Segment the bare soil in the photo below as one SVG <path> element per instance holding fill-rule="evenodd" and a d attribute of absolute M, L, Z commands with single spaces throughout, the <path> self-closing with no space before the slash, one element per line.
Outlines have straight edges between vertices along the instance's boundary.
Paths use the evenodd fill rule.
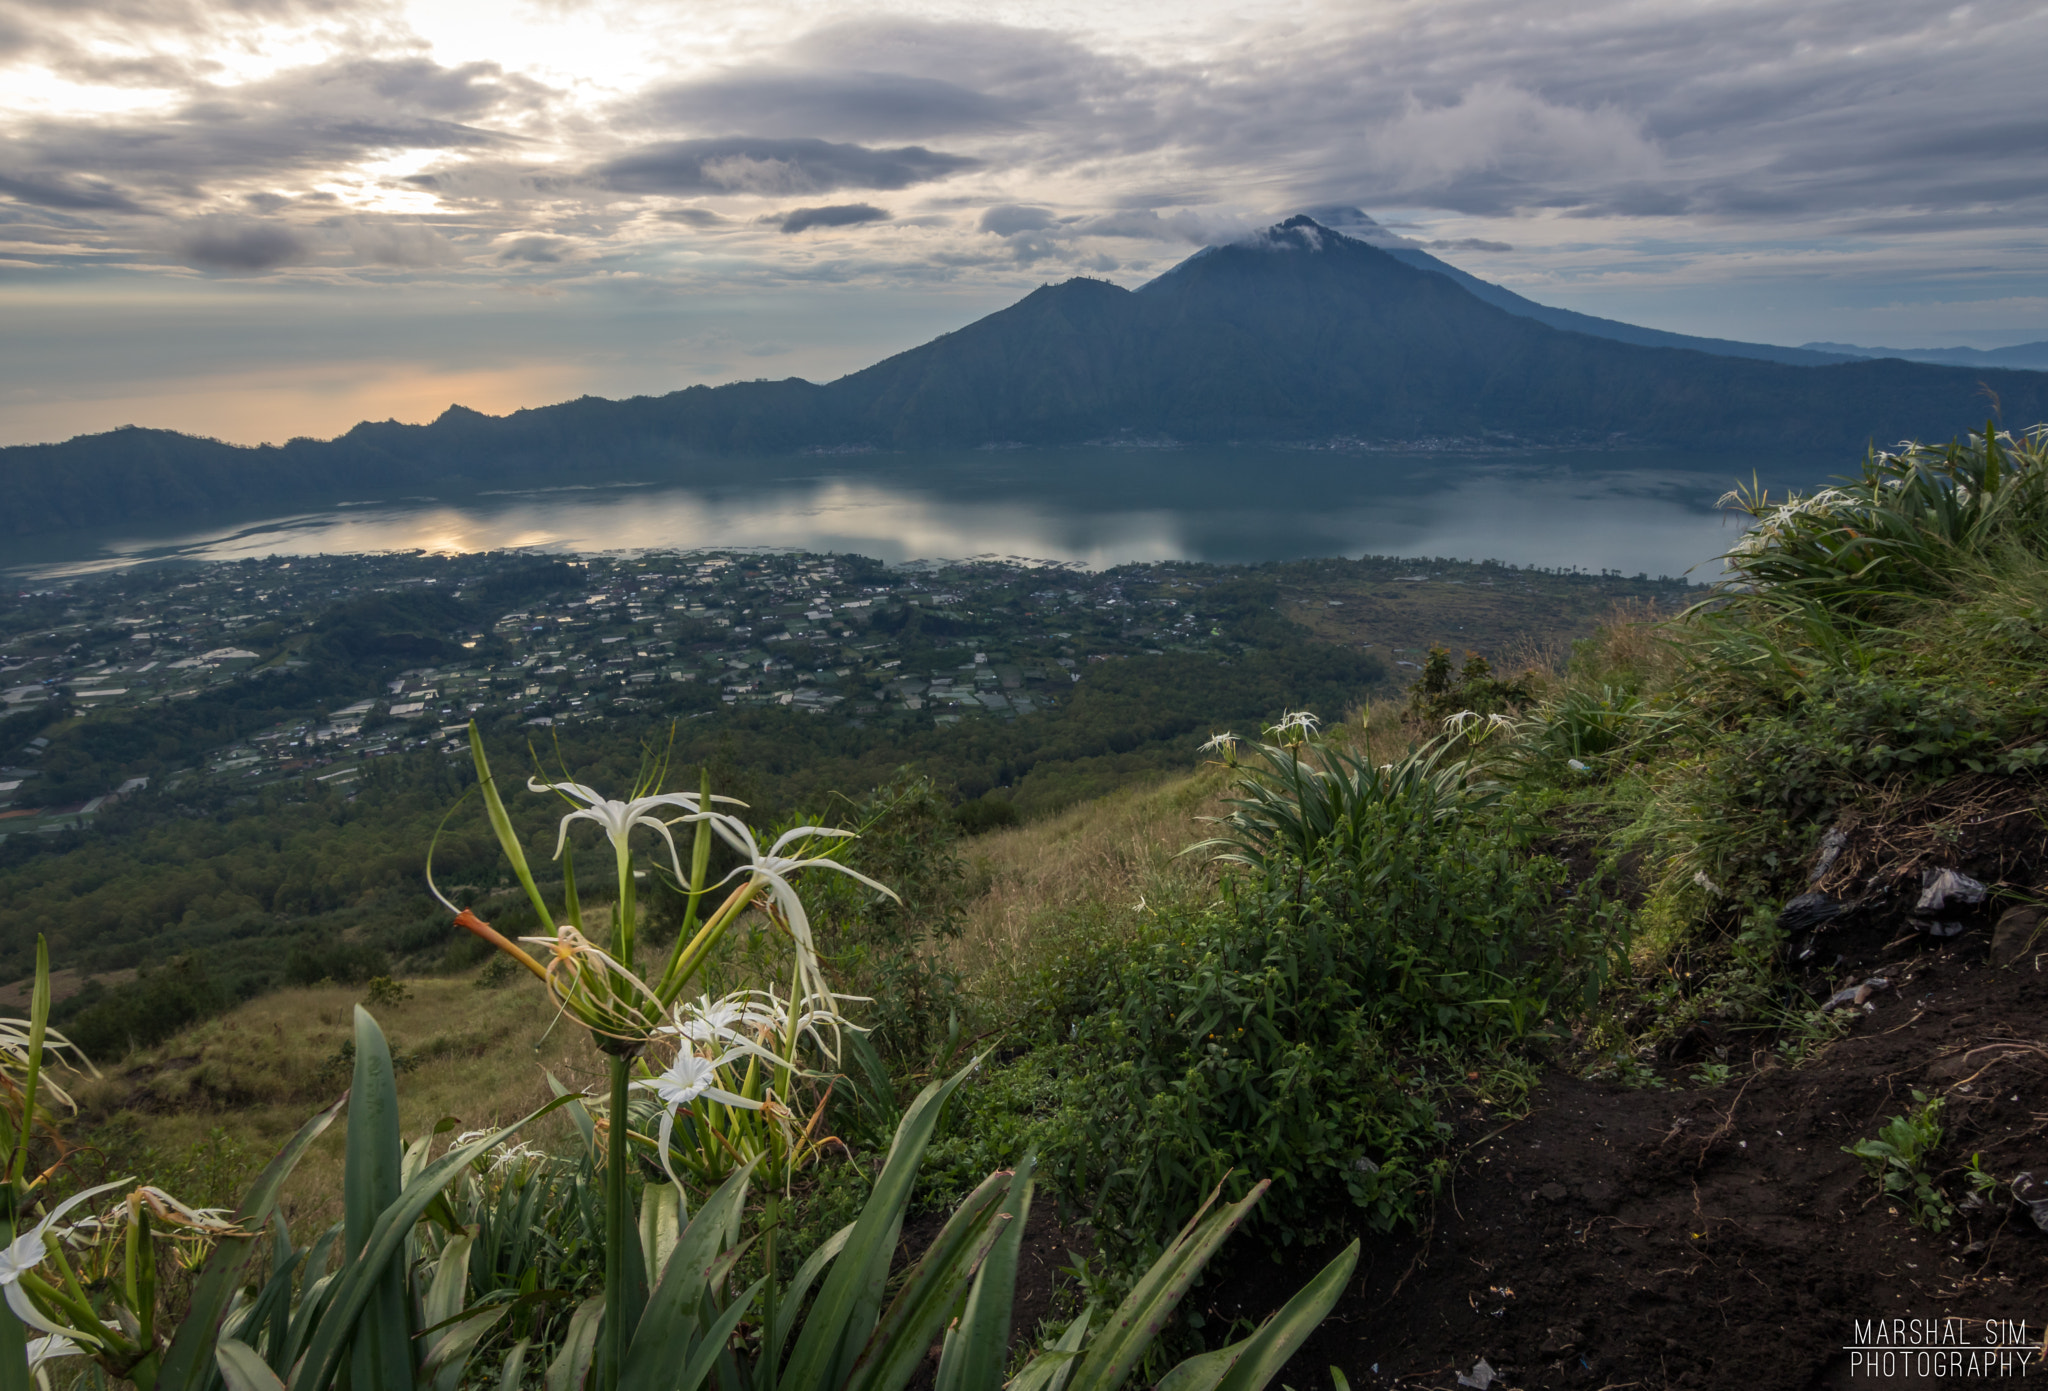
<path fill-rule="evenodd" d="M 1342 1367 L 1354 1387 L 1454 1388 L 1483 1359 L 1502 1388 L 1792 1388 L 1964 1386 L 2005 1379 L 2048 1374 L 2040 1354 L 2048 1313 L 2048 1236 L 2006 1192 L 1937 1233 L 1913 1225 L 1900 1201 L 1881 1196 L 1859 1160 L 1843 1150 L 1911 1107 L 1914 1089 L 1945 1098 L 1946 1141 L 1936 1161 L 1952 1194 L 1968 1191 L 1959 1171 L 1974 1153 L 2001 1180 L 2027 1170 L 2048 1176 L 2048 954 L 1991 966 L 1988 925 L 1945 943 L 1888 941 L 1880 929 L 1823 938 L 1844 959 L 1833 974 L 1858 980 L 1880 969 L 1895 982 L 1844 1036 L 1798 1067 L 1778 1066 L 1761 1050 L 1734 1069 L 1748 1077 L 1714 1088 L 1684 1088 L 1688 1064 L 1669 1068 L 1670 1088 L 1643 1090 L 1553 1076 L 1523 1119 L 1499 1126 L 1471 1113 L 1455 1180 L 1424 1233 L 1368 1240 L 1352 1289 L 1279 1381 L 1303 1389 L 1330 1386 L 1328 1366 Z M 1890 1377 L 1851 1364 L 1860 1322 L 1918 1318 L 1963 1341 L 1959 1369 L 1943 1375 L 1932 1358 L 1895 1359 Z M 1311 1275 L 1328 1252 L 1279 1267 L 1249 1252 L 1206 1297 L 1214 1316 L 1254 1318 Z M 2027 1327 L 2003 1377 L 1981 1371 L 1987 1320 Z"/>

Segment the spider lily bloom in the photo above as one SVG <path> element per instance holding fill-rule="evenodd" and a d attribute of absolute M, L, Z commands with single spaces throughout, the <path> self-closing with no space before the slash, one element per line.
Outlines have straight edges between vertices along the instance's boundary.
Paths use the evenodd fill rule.
<path fill-rule="evenodd" d="M 900 903 L 900 897 L 885 885 L 829 857 L 784 854 L 789 847 L 816 838 L 855 838 L 855 833 L 843 829 L 812 826 L 796 827 L 777 838 L 765 853 L 760 849 L 750 828 L 736 818 L 717 812 L 703 812 L 684 819 L 708 822 L 716 834 L 746 861 L 720 880 L 721 884 L 741 874 L 751 876 L 717 916 L 724 917 L 734 905 L 765 890 L 770 898 L 774 915 L 788 929 L 797 953 L 797 992 L 804 998 L 831 1001 L 841 998 L 829 988 L 822 972 L 806 910 L 788 876 L 808 867 L 826 868 L 842 873 Z M 826 1048 L 826 1055 L 836 1061 L 836 1048 Z M 836 1014 L 833 1032 L 837 1038 Z"/>
<path fill-rule="evenodd" d="M 550 994 L 561 1011 L 568 1014 L 596 1034 L 624 1043 L 637 1052 L 661 1025 L 661 1008 L 653 988 L 574 928 L 564 924 L 552 937 L 522 937 L 520 941 L 547 948 L 548 961 L 542 972 Z"/>
<path fill-rule="evenodd" d="M 1463 710 L 1444 718 L 1443 729 L 1454 735 L 1466 735 L 1477 726 L 1479 732 L 1470 736 L 1476 745 L 1497 734 L 1513 735 L 1515 728 L 1514 722 L 1510 717 L 1498 713 L 1482 716 L 1475 711 Z"/>
<path fill-rule="evenodd" d="M 32 1372 L 38 1371 L 44 1364 L 61 1358 L 87 1355 L 82 1347 L 66 1335 L 48 1334 L 28 1341 L 26 1348 L 28 1369 Z"/>
<path fill-rule="evenodd" d="M 1313 737 L 1321 724 L 1317 717 L 1306 711 L 1288 712 L 1280 722 L 1266 730 L 1266 736 L 1271 741 L 1295 747 Z"/>
<path fill-rule="evenodd" d="M 715 1001 L 703 996 L 696 1002 L 678 1004 L 673 1021 L 659 1031 L 676 1036 L 695 1046 L 720 1045 L 745 1051 L 778 1068 L 794 1069 L 795 1042 L 807 1034 L 823 1054 L 832 1055 L 818 1026 L 829 1025 L 836 1033 L 841 1027 L 858 1029 L 835 1008 L 839 1002 L 865 1001 L 867 997 L 836 995 L 826 997 L 808 996 L 794 1008 L 771 990 L 741 990 Z M 781 1057 L 756 1041 L 761 1038 L 780 1038 L 789 1057 Z"/>
<path fill-rule="evenodd" d="M 54 1323 L 38 1308 L 23 1284 L 24 1277 L 35 1278 L 30 1274 L 49 1254 L 46 1239 L 54 1226 L 67 1212 L 98 1195 L 122 1187 L 133 1180 L 124 1179 L 85 1190 L 56 1207 L 31 1229 L 0 1250 L 0 1288 L 4 1288 L 6 1301 L 17 1317 L 30 1327 L 63 1338 L 96 1343 L 101 1340 L 92 1334 Z"/>
<path fill-rule="evenodd" d="M 1236 754 L 1238 739 L 1233 733 L 1227 732 L 1213 736 L 1199 747 L 1198 753 L 1222 752 L 1225 767 L 1237 767 Z"/>
<path fill-rule="evenodd" d="M 701 1097 L 729 1107 L 752 1110 L 766 1110 L 765 1101 L 748 1098 L 717 1086 L 720 1068 L 751 1050 L 735 1048 L 714 1059 L 683 1050 L 666 1071 L 652 1077 L 633 1080 L 632 1088 L 652 1093 L 662 1105 L 658 1137 L 658 1154 L 664 1171 L 681 1192 L 682 1183 L 673 1170 L 669 1156 L 675 1116 Z M 620 1116 L 616 1123 L 623 1127 L 626 1119 Z"/>
<path fill-rule="evenodd" d="M 628 853 L 628 840 L 633 827 L 645 825 L 659 834 L 669 849 L 678 882 L 688 882 L 667 823 L 654 812 L 662 808 L 677 808 L 690 817 L 704 810 L 699 793 L 682 792 L 645 796 L 626 801 L 607 799 L 591 787 L 573 782 L 545 783 L 529 778 L 528 789 L 534 792 L 554 792 L 583 806 L 561 817 L 554 857 L 559 859 L 572 821 L 587 820 L 602 826 L 623 863 Z M 744 807 L 737 799 L 713 795 L 709 801 Z"/>

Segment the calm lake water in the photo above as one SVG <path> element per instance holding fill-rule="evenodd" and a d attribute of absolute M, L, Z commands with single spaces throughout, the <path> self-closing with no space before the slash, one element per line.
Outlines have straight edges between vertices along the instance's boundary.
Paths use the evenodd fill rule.
<path fill-rule="evenodd" d="M 1739 528 L 1715 503 L 1737 478 L 1809 487 L 1834 470 L 1742 457 L 1629 452 L 1463 455 L 1190 448 L 1167 450 L 1066 449 L 734 461 L 691 481 L 498 488 L 459 496 L 338 499 L 326 508 L 8 541 L 4 566 L 18 575 L 53 578 L 163 559 L 218 560 L 252 556 L 421 550 L 448 553 L 519 548 L 562 553 L 736 547 L 858 552 L 892 562 L 993 556 L 1074 562 L 1091 568 L 1164 558 L 1233 562 L 1366 554 L 1501 560 L 1515 564 L 1710 578 Z"/>

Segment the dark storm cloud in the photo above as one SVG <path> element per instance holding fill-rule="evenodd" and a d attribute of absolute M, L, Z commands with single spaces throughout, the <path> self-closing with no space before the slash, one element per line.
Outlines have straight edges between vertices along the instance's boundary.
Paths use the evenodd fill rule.
<path fill-rule="evenodd" d="M 680 194 L 740 193 L 797 194 L 850 189 L 898 190 L 977 167 L 981 161 L 916 146 L 882 149 L 810 139 L 781 139 L 740 136 L 667 142 L 644 147 L 600 166 L 598 176 L 610 187 L 621 192 Z"/>
<path fill-rule="evenodd" d="M 283 223 L 216 216 L 196 220 L 177 237 L 176 253 L 189 264 L 202 268 L 236 272 L 261 272 L 304 259 L 308 248 L 297 231 Z"/>
<path fill-rule="evenodd" d="M 792 234 L 819 227 L 842 227 L 890 220 L 891 215 L 887 210 L 865 203 L 799 208 L 763 219 L 774 224 L 785 234 Z"/>
<path fill-rule="evenodd" d="M 1019 114 L 1016 104 L 936 78 L 890 73 L 785 68 L 742 71 L 661 89 L 648 94 L 641 106 L 644 119 L 706 132 L 745 133 L 772 136 L 808 136 L 822 131 L 863 139 L 914 138 L 984 129 L 1009 123 Z"/>

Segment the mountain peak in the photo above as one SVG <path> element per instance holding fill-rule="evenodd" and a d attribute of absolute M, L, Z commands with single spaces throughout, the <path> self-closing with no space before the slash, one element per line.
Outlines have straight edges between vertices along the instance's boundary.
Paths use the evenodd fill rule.
<path fill-rule="evenodd" d="M 1332 242 L 1349 240 L 1306 214 L 1298 214 L 1275 225 L 1253 233 L 1232 244 L 1258 250 L 1321 252 Z"/>

